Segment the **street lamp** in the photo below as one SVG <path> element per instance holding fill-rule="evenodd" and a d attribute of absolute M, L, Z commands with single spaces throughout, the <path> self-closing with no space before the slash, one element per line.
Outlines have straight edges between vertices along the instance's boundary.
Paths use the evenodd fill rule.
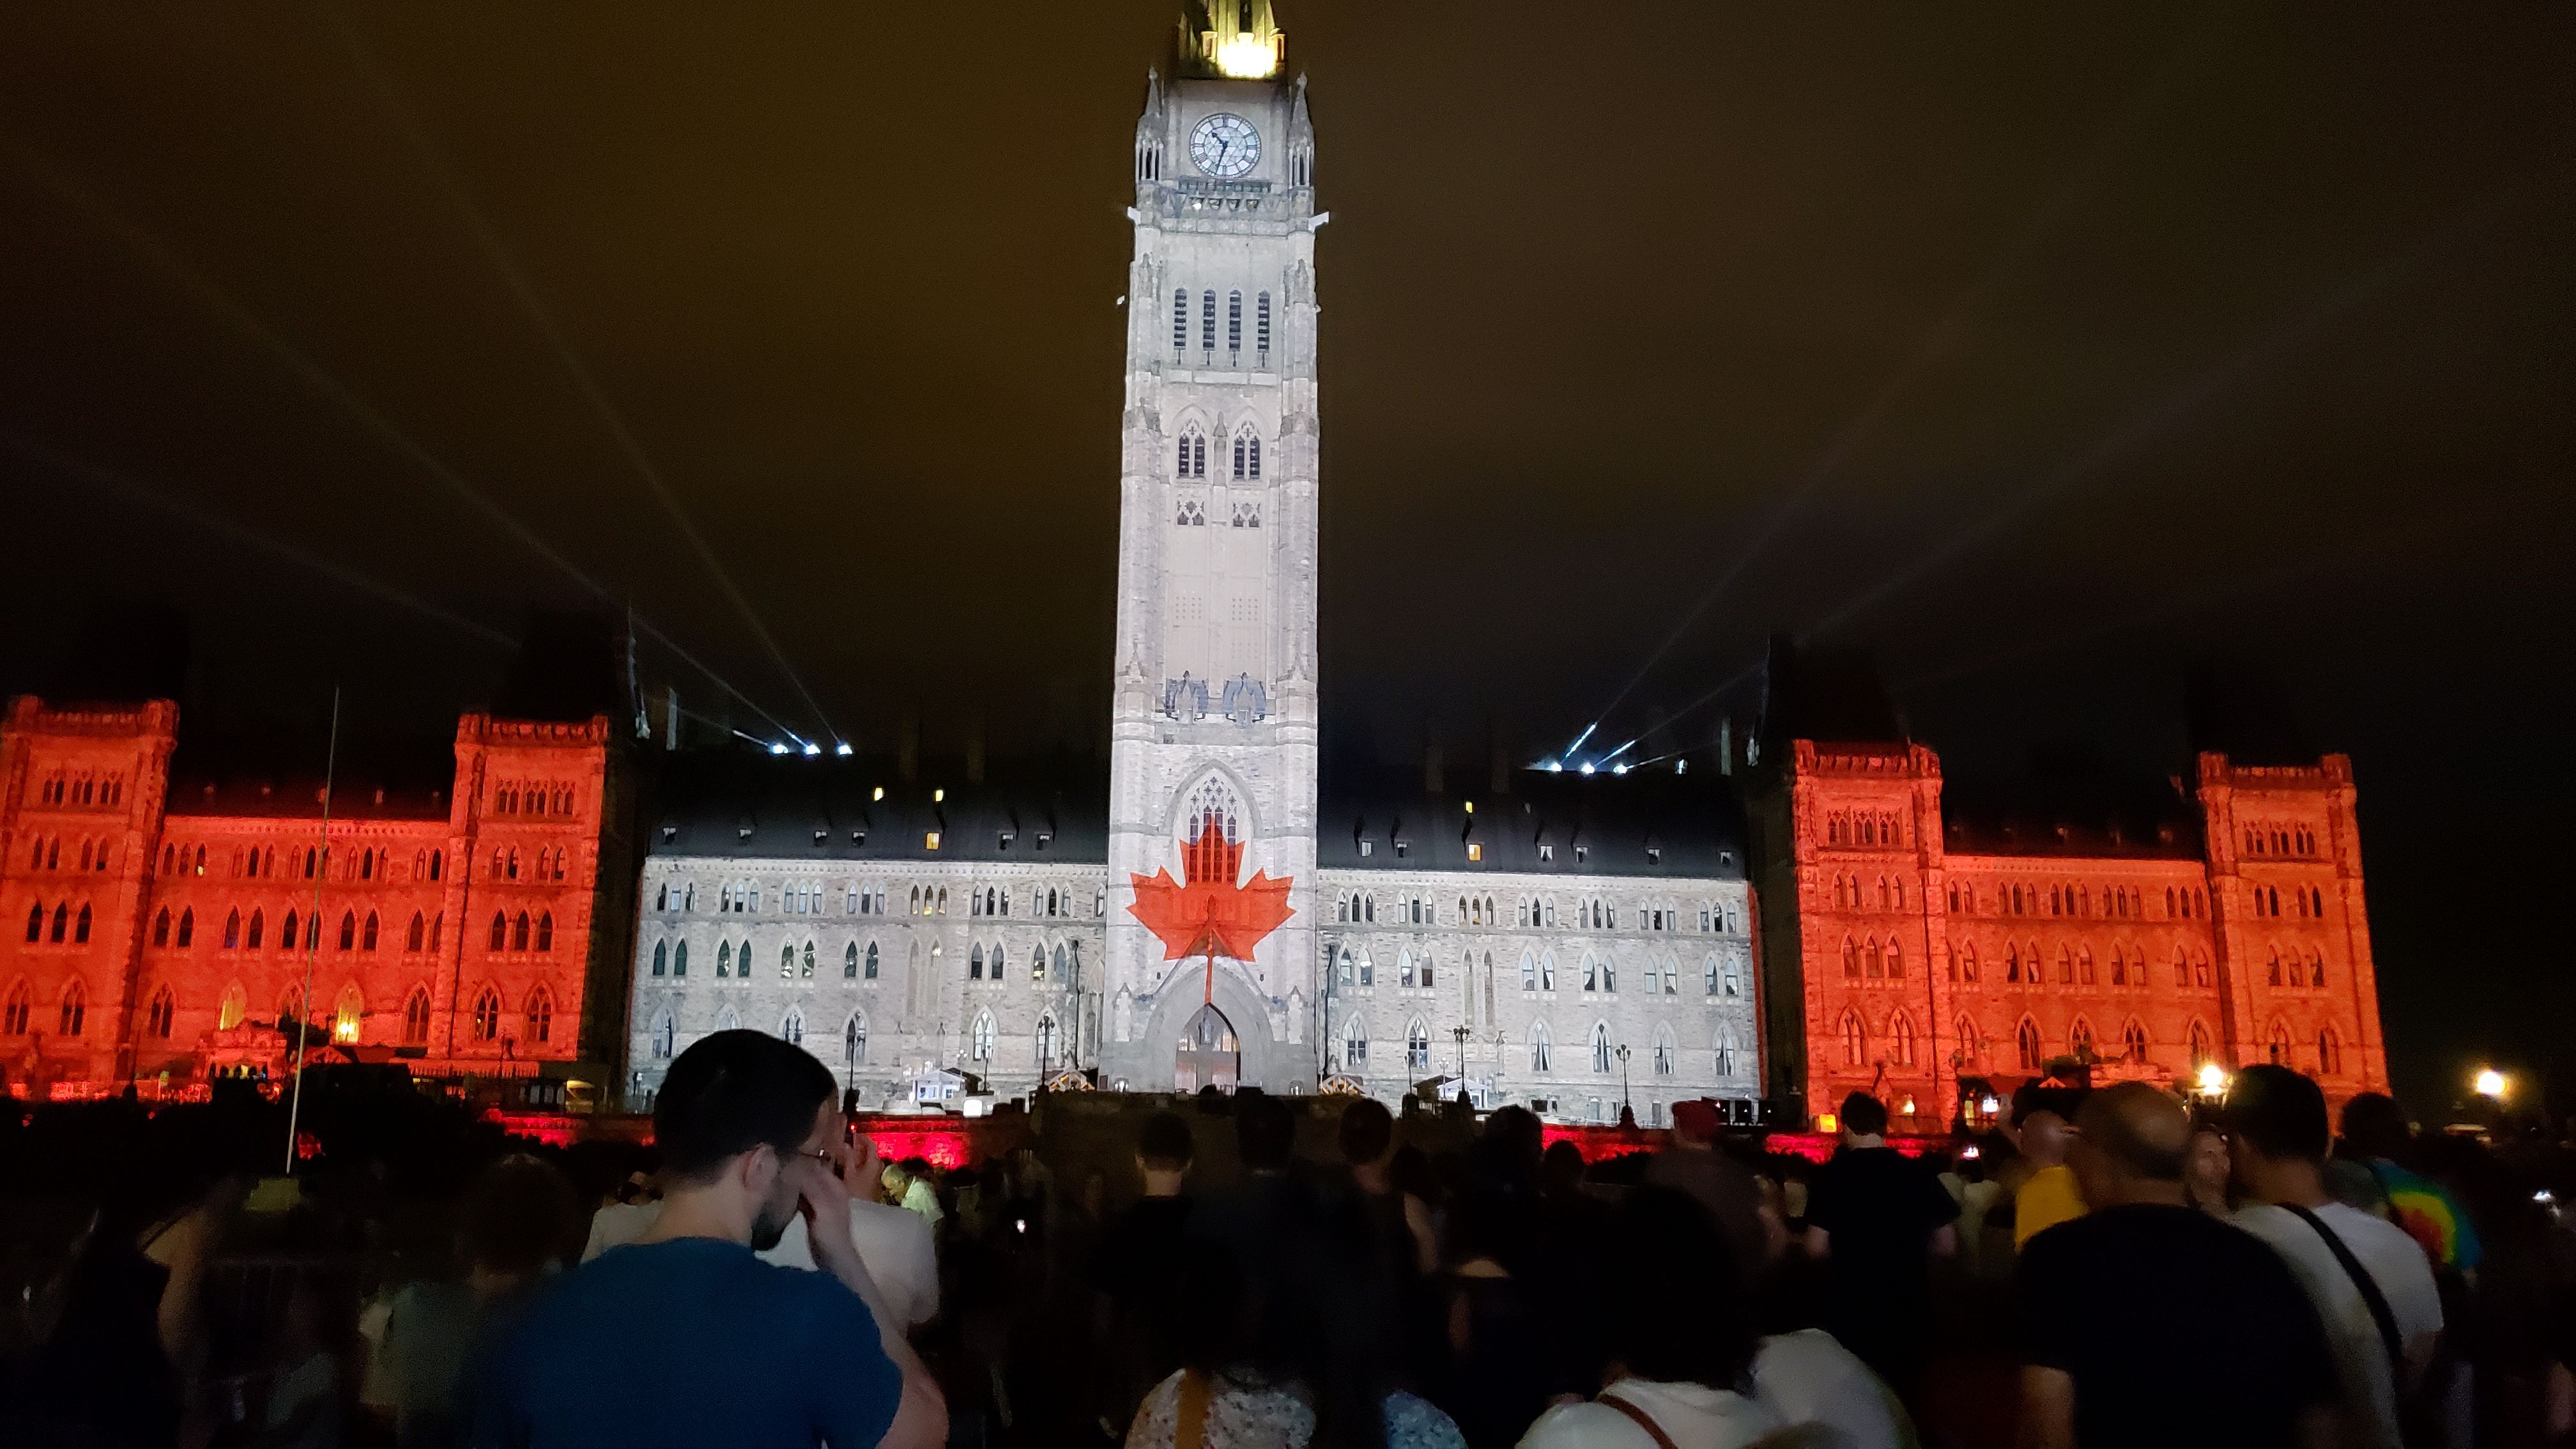
<path fill-rule="evenodd" d="M 1622 1043 L 1615 1047 L 1614 1053 L 1620 1064 L 1622 1077 L 1622 1117 L 1632 1119 L 1633 1115 L 1630 1095 L 1628 1062 L 1631 1054 L 1631 1049 L 1627 1044 Z"/>
<path fill-rule="evenodd" d="M 2509 1090 L 2509 1080 L 2503 1072 L 2492 1067 L 2482 1067 L 2474 1074 L 2472 1086 L 2476 1094 L 2498 1104 L 2502 1103 Z"/>
<path fill-rule="evenodd" d="M 2228 1079 L 2227 1074 L 2221 1066 L 2214 1062 L 2203 1063 L 2197 1074 L 2197 1088 L 2200 1095 L 2213 1098 L 2224 1095 Z"/>

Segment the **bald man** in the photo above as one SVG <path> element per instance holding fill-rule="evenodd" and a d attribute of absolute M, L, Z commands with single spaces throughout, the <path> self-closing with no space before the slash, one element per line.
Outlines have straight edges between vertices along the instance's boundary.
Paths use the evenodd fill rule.
<path fill-rule="evenodd" d="M 2032 1238 L 2019 1261 L 2024 1449 L 2191 1444 L 2196 1449 L 2333 1444 L 2334 1379 L 2318 1317 L 2295 1280 L 2263 1243 L 2185 1204 L 2183 1177 L 2192 1124 L 2180 1101 L 2144 1083 L 2125 1083 L 2092 1093 L 2078 1114 L 2068 1159 L 2091 1211 Z"/>

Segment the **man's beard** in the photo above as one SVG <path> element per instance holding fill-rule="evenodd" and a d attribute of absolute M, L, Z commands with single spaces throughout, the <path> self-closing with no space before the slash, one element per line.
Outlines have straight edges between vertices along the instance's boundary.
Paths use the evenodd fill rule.
<path fill-rule="evenodd" d="M 800 1210 L 800 1199 L 791 1193 L 783 1203 L 773 1201 L 763 1205 L 752 1224 L 750 1245 L 755 1252 L 765 1252 L 777 1246 L 790 1223 L 797 1217 Z"/>

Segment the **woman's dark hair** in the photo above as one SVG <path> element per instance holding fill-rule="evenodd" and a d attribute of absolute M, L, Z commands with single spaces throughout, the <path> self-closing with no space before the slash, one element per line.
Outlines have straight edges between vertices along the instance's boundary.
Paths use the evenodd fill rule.
<path fill-rule="evenodd" d="M 1378 1259 L 1356 1224 L 1319 1214 L 1288 1223 L 1286 1234 L 1254 1244 L 1235 1232 L 1192 1232 L 1176 1248 L 1185 1256 L 1171 1308 L 1188 1313 L 1188 1321 L 1173 1338 L 1186 1365 L 1217 1382 L 1257 1390 L 1303 1389 L 1317 1414 L 1311 1449 L 1384 1449 L 1383 1402 L 1394 1386 L 1390 1368 L 1398 1354 L 1387 1328 L 1389 1295 L 1379 1277 Z"/>
<path fill-rule="evenodd" d="M 1607 1350 L 1634 1377 L 1661 1382 L 1690 1382 L 1728 1391 L 1743 1388 L 1757 1347 L 1749 1297 L 1725 1236 L 1703 1205 L 1683 1193 L 1655 1186 L 1633 1188 L 1614 1212 L 1604 1249 L 1601 1327 Z"/>
<path fill-rule="evenodd" d="M 573 1257 L 581 1248 L 581 1217 L 571 1184 L 563 1172 L 533 1156 L 515 1153 L 487 1167 L 468 1190 L 459 1211 L 459 1238 L 468 1262 L 502 1273 L 533 1276 L 551 1263 Z"/>

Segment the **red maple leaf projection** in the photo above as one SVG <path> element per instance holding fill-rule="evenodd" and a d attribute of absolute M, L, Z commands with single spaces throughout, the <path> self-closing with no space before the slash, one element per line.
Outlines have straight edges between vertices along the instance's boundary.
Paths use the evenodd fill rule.
<path fill-rule="evenodd" d="M 1199 837 L 1183 844 L 1183 881 L 1175 882 L 1166 868 L 1151 877 L 1130 873 L 1136 898 L 1129 911 L 1165 944 L 1167 961 L 1205 954 L 1209 962 L 1208 995 L 1212 999 L 1213 961 L 1219 955 L 1242 961 L 1252 961 L 1257 944 L 1294 914 L 1286 900 L 1293 878 L 1271 879 L 1264 870 L 1247 882 L 1237 883 L 1244 846 L 1226 840 L 1214 816 L 1203 817 Z"/>

